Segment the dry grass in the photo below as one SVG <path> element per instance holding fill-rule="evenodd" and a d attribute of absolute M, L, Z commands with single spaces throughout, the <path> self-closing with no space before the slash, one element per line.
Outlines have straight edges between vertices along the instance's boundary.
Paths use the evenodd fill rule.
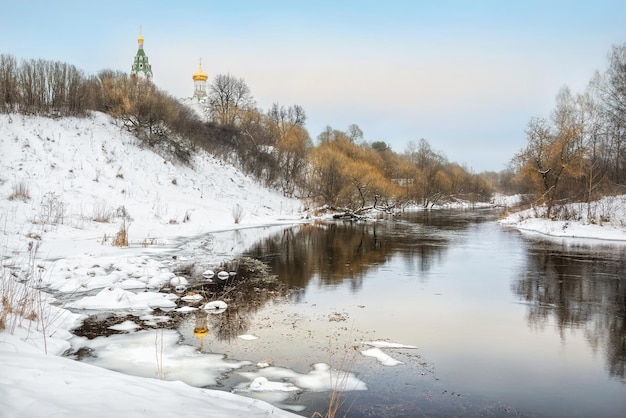
<path fill-rule="evenodd" d="M 123 220 L 122 224 L 115 236 L 112 243 L 113 246 L 122 247 L 126 247 L 129 245 L 128 240 L 128 228 L 129 226 L 127 225 L 125 220 Z"/>
<path fill-rule="evenodd" d="M 339 366 L 337 379 L 333 379 L 331 371 L 330 378 L 331 390 L 328 407 L 325 415 L 315 411 L 311 418 L 337 418 L 339 410 L 344 404 L 342 393 L 347 390 L 351 390 L 347 386 L 350 376 L 350 372 L 353 368 L 357 358 L 358 349 L 358 345 L 354 345 L 346 344 L 341 350 L 342 355 Z M 331 355 L 338 350 L 332 348 L 332 341 L 329 341 L 329 354 Z M 353 405 L 351 403 L 343 415 L 343 418 L 347 417 L 348 413 Z"/>
<path fill-rule="evenodd" d="M 231 213 L 235 224 L 239 224 L 242 219 L 243 219 L 245 212 L 244 208 L 240 205 L 238 203 L 231 209 Z"/>
<path fill-rule="evenodd" d="M 22 181 L 12 186 L 12 192 L 7 199 L 11 200 L 21 200 L 25 202 L 30 200 L 30 195 L 28 185 Z"/>
<path fill-rule="evenodd" d="M 41 275 L 41 269 L 35 262 L 37 252 L 39 248 L 39 243 L 30 241 L 28 245 L 28 259 L 23 262 L 22 268 L 18 269 L 17 266 L 0 266 L 0 291 L 1 295 L 0 314 L 0 330 L 6 329 L 9 333 L 13 333 L 22 320 L 37 321 L 40 317 L 37 312 L 41 302 L 40 297 L 40 293 L 36 288 L 37 282 Z"/>
<path fill-rule="evenodd" d="M 96 222 L 106 223 L 110 222 L 112 216 L 112 212 L 105 201 L 103 200 L 93 204 L 93 213 L 92 220 Z"/>

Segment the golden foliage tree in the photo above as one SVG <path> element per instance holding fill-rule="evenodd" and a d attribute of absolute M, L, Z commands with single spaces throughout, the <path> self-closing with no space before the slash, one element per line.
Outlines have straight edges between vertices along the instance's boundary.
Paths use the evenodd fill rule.
<path fill-rule="evenodd" d="M 377 150 L 366 144 L 360 145 L 355 144 L 351 136 L 343 132 L 327 128 L 320 137 L 321 143 L 311 152 L 310 165 L 309 188 L 314 196 L 323 202 L 335 207 L 339 206 L 354 210 L 359 210 L 385 202 L 394 201 L 399 193 L 399 186 L 385 174 L 385 161 Z"/>
<path fill-rule="evenodd" d="M 529 180 L 537 203 L 542 203 L 546 205 L 546 217 L 551 217 L 554 206 L 559 203 L 580 198 L 580 191 L 585 189 L 582 181 L 585 171 L 587 149 L 583 140 L 584 129 L 575 107 L 573 99 L 568 89 L 563 89 L 557 97 L 557 107 L 552 116 L 552 121 L 534 118 L 530 122 L 526 132 L 528 142 L 526 148 L 516 155 L 514 160 L 518 166 L 520 176 Z"/>

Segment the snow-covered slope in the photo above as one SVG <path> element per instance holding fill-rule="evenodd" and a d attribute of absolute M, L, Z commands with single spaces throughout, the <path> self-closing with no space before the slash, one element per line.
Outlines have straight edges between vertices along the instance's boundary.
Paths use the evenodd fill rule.
<path fill-rule="evenodd" d="M 214 230 L 265 223 L 278 218 L 293 219 L 299 216 L 300 203 L 267 190 L 231 166 L 204 153 L 194 156 L 189 166 L 161 157 L 148 149 L 142 149 L 136 138 L 114 124 L 107 115 L 96 113 L 91 117 L 54 119 L 16 115 L 0 115 L 0 147 L 2 158 L 0 177 L 0 218 L 5 237 L 48 234 L 41 251 L 53 258 L 64 254 L 57 254 L 58 241 L 83 241 L 80 248 L 102 247 L 103 238 L 111 238 L 120 228 L 125 213 L 128 217 L 130 243 L 153 242 L 179 236 L 189 236 Z M 28 191 L 29 200 L 8 199 L 19 187 Z M 239 224 L 235 224 L 235 211 L 240 211 Z"/>
<path fill-rule="evenodd" d="M 169 302 L 156 290 L 174 276 L 167 264 L 151 256 L 174 242 L 215 231 L 243 228 L 238 241 L 249 226 L 298 222 L 300 203 L 264 188 L 231 166 L 205 153 L 196 154 L 188 166 L 141 148 L 135 137 L 119 128 L 107 115 L 96 113 L 90 117 L 54 119 L 16 115 L 0 115 L 0 258 L 2 262 L 0 292 L 11 307 L 0 308 L 0 416 L 83 416 L 105 417 L 121 414 L 125 416 L 292 416 L 261 401 L 237 397 L 228 393 L 194 388 L 185 384 L 128 376 L 57 357 L 69 347 L 70 330 L 79 324 L 83 316 L 49 304 L 54 299 L 37 290 L 38 285 L 73 295 L 100 288 L 120 293 L 131 309 L 143 309 Z M 121 247 L 111 245 L 122 226 L 127 227 L 129 246 Z M 228 242 L 219 252 L 220 256 L 235 255 L 240 248 Z M 146 289 L 134 306 L 126 289 Z M 18 318 L 13 308 L 26 305 L 33 304 Z M 120 298 L 103 298 L 99 301 L 109 301 L 113 310 Z M 195 352 L 184 356 L 199 357 Z"/>

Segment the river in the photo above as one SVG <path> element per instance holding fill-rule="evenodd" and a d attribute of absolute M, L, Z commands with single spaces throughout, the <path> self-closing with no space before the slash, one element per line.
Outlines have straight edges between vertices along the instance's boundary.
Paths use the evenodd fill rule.
<path fill-rule="evenodd" d="M 257 299 L 217 320 L 211 315 L 209 337 L 199 344 L 193 333 L 195 317 L 182 320 L 178 328 L 183 344 L 196 345 L 204 353 L 223 353 L 230 359 L 251 361 L 237 372 L 224 373 L 215 389 L 231 390 L 249 382 L 261 362 L 306 375 L 317 362 L 348 371 L 367 385 L 367 390 L 340 391 L 342 403 L 336 416 L 361 417 L 473 416 L 626 417 L 626 244 L 583 240 L 564 240 L 523 234 L 496 224 L 499 213 L 492 210 L 411 212 L 366 222 L 326 222 L 288 227 L 250 246 L 245 255 L 264 261 L 289 292 Z M 304 390 L 280 399 L 279 405 L 304 408 L 297 413 L 309 417 L 328 408 L 329 390 Z M 372 340 L 412 346 L 400 348 L 382 347 L 381 351 L 399 364 L 385 366 L 377 358 L 363 355 Z M 252 341 L 235 338 L 244 333 L 258 338 Z M 261 398 L 273 401 L 266 393 Z"/>

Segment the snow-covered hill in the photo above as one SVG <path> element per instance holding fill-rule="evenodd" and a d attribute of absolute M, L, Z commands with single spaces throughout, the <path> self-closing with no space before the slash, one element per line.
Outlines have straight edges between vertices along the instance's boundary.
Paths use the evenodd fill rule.
<path fill-rule="evenodd" d="M 116 125 L 106 114 L 94 113 L 91 117 L 54 119 L 19 115 L 0 115 L 0 257 L 2 261 L 0 290 L 3 304 L 0 310 L 0 416 L 85 415 L 103 417 L 121 413 L 126 416 L 174 415 L 183 416 L 288 416 L 292 415 L 263 402 L 242 398 L 226 393 L 194 388 L 181 383 L 162 382 L 118 374 L 52 355 L 61 354 L 69 347 L 70 330 L 79 324 L 83 316 L 49 304 L 53 299 L 36 289 L 41 286 L 59 292 L 77 295 L 93 289 L 109 289 L 128 302 L 133 294 L 126 289 L 146 289 L 141 295 L 165 300 L 156 290 L 174 276 L 168 265 L 150 256 L 186 238 L 221 230 L 240 229 L 244 235 L 248 226 L 299 222 L 301 203 L 266 189 L 233 167 L 205 153 L 194 155 L 190 164 L 186 165 L 142 148 L 136 138 Z M 129 247 L 111 245 L 122 227 L 127 227 Z M 218 255 L 225 257 L 243 249 L 229 243 Z M 16 308 L 25 305 L 29 308 L 18 315 Z M 108 298 L 113 306 L 120 300 Z"/>
<path fill-rule="evenodd" d="M 205 153 L 195 154 L 189 166 L 160 156 L 148 149 L 142 149 L 137 139 L 116 125 L 107 115 L 96 113 L 88 118 L 69 118 L 55 119 L 14 115 L 0 115 L 0 148 L 2 155 L 0 178 L 0 218 L 5 237 L 35 236 L 47 235 L 41 251 L 54 258 L 64 249 L 56 241 L 81 241 L 80 248 L 102 247 L 103 238 L 113 237 L 120 228 L 124 215 L 128 216 L 130 243 L 153 242 L 179 236 L 197 235 L 214 230 L 265 223 L 278 218 L 294 219 L 299 217 L 300 202 L 288 199 L 264 188 L 231 166 Z M 28 197 L 22 200 L 19 191 L 25 191 Z M 234 223 L 238 211 L 239 223 Z"/>

